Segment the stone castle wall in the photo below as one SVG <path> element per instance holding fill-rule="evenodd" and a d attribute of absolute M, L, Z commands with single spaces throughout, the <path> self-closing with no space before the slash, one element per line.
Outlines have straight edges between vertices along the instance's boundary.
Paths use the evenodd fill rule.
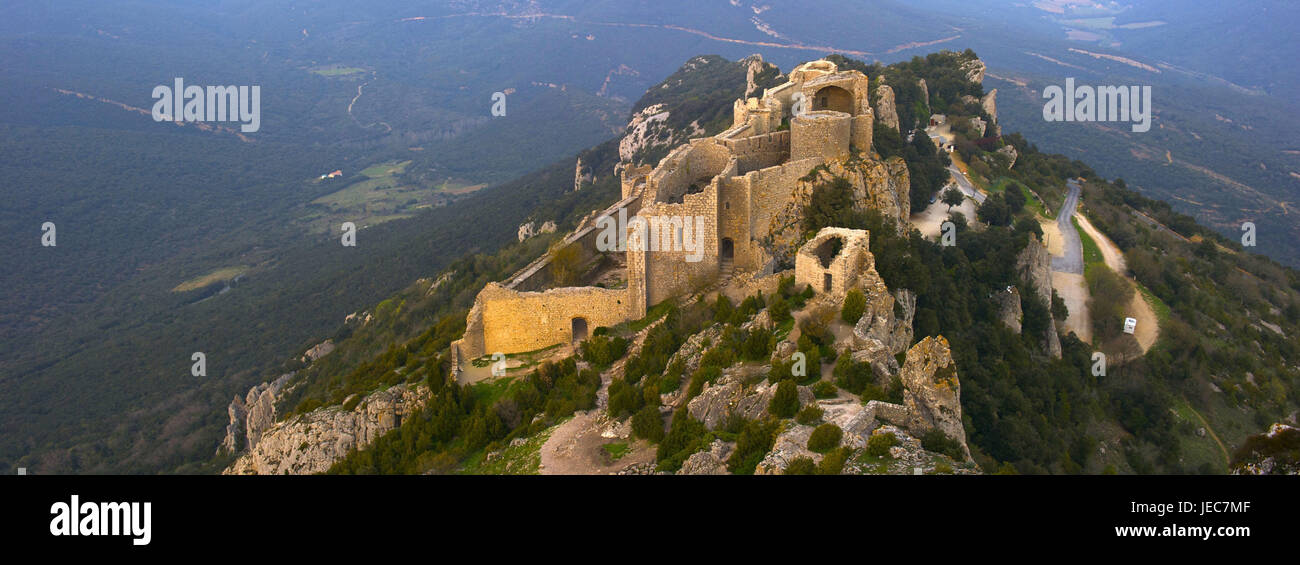
<path fill-rule="evenodd" d="M 795 161 L 811 158 L 819 158 L 823 159 L 847 157 L 850 153 L 851 128 L 852 118 L 848 114 L 832 111 L 812 111 L 796 117 L 792 120 L 791 131 L 790 159 Z"/>
<path fill-rule="evenodd" d="M 781 211 L 789 203 L 798 180 L 824 161 L 820 156 L 797 161 L 790 161 L 782 165 L 750 172 L 728 183 L 722 205 L 724 235 L 735 240 L 735 264 L 737 269 L 754 270 L 764 269 L 773 258 L 763 246 L 770 235 L 782 226 L 774 225 Z"/>
<path fill-rule="evenodd" d="M 690 218 L 693 239 L 695 231 L 695 222 L 703 220 L 702 241 L 691 242 L 693 251 L 684 250 L 685 238 L 674 233 L 674 228 L 661 230 L 659 250 L 647 249 L 638 250 L 629 242 L 629 255 L 644 255 L 646 302 L 647 306 L 688 293 L 715 278 L 719 271 L 720 240 L 718 236 L 718 187 L 721 181 L 715 179 L 703 192 L 685 195 L 682 203 L 657 202 L 642 209 L 640 216 L 662 222 L 666 218 Z M 629 273 L 629 279 L 640 274 Z"/>
<path fill-rule="evenodd" d="M 465 337 L 453 345 L 458 360 L 474 359 L 495 350 L 514 354 L 572 340 L 572 319 L 585 318 L 588 330 L 644 316 L 649 306 L 693 292 L 720 276 L 724 241 L 729 240 L 735 271 L 763 277 L 776 265 L 769 251 L 774 235 L 793 226 L 776 225 L 789 205 L 800 178 L 828 160 L 848 157 L 853 149 L 870 152 L 873 111 L 869 104 L 866 76 L 856 71 L 839 72 L 833 62 L 816 61 L 799 66 L 790 73 L 790 82 L 764 92 L 762 97 L 735 101 L 732 128 L 714 137 L 694 139 L 670 152 L 656 167 L 628 165 L 621 169 L 623 201 L 603 213 L 624 209 L 633 226 L 628 226 L 629 244 L 626 255 L 627 288 L 615 290 L 592 287 L 556 288 L 548 256 L 539 259 L 503 284 L 491 284 L 480 293 L 469 315 Z M 585 265 L 599 259 L 601 234 L 593 218 L 564 240 L 579 251 L 579 261 Z M 661 227 L 658 249 L 632 246 L 637 218 Z M 702 237 L 686 250 L 684 235 L 670 220 L 690 220 L 683 227 L 696 234 L 696 222 L 702 221 Z M 841 294 L 851 278 L 850 267 L 836 266 L 835 284 Z M 803 103 L 803 114 L 791 116 L 795 103 Z M 788 117 L 790 129 L 781 128 Z"/>
<path fill-rule="evenodd" d="M 607 289 L 596 287 L 566 287 L 537 292 L 521 292 L 508 289 L 496 283 L 490 283 L 479 296 L 482 303 L 483 350 L 480 356 L 493 352 L 520 352 L 537 350 L 558 343 L 569 343 L 572 339 L 572 320 L 578 318 L 585 319 L 588 335 L 597 327 L 614 325 L 634 317 L 634 303 L 627 289 Z"/>

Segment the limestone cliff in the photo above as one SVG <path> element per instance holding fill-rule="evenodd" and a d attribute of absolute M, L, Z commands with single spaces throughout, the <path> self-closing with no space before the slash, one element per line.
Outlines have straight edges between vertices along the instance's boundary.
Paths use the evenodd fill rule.
<path fill-rule="evenodd" d="M 385 433 L 399 426 L 402 419 L 419 409 L 429 399 L 429 390 L 423 385 L 400 384 L 385 390 L 372 393 L 349 411 L 338 405 L 319 409 L 292 419 L 275 423 L 262 431 L 256 441 L 250 439 L 248 452 L 239 457 L 223 474 L 309 474 L 323 472 L 353 449 L 366 446 Z"/>
<path fill-rule="evenodd" d="M 941 431 L 950 438 L 959 442 L 968 459 L 970 458 L 962 418 L 959 383 L 956 364 L 952 359 L 949 344 L 943 336 L 924 338 L 909 350 L 900 374 L 904 387 L 904 402 L 909 414 L 908 426 L 918 433 L 934 428 Z"/>
<path fill-rule="evenodd" d="M 993 130 L 992 133 L 996 135 L 999 134 L 998 118 L 996 101 L 997 89 L 991 89 L 984 97 L 980 99 L 980 105 L 994 122 L 992 125 Z"/>
<path fill-rule="evenodd" d="M 589 184 L 595 181 L 594 175 L 589 170 L 585 169 L 581 156 L 576 159 L 575 167 L 574 184 L 574 191 L 580 191 L 584 183 Z"/>
<path fill-rule="evenodd" d="M 1018 288 L 1013 286 L 1007 290 L 996 294 L 995 299 L 999 304 L 999 318 L 1004 324 L 1017 333 L 1021 333 L 1022 328 L 1023 312 L 1020 293 Z"/>
<path fill-rule="evenodd" d="M 1051 280 L 1051 256 L 1047 249 L 1036 236 L 1031 234 L 1028 244 L 1017 257 L 1016 269 L 1022 280 L 1033 285 L 1038 297 L 1050 308 L 1047 316 L 1051 317 L 1050 309 L 1052 289 Z M 1055 327 L 1055 320 L 1052 318 L 1043 337 L 1045 348 L 1052 357 L 1060 358 L 1062 354 L 1060 340 Z"/>
<path fill-rule="evenodd" d="M 218 453 L 233 453 L 248 449 L 259 441 L 263 433 L 275 423 L 276 417 L 275 403 L 287 382 L 291 379 L 294 373 L 288 373 L 268 382 L 262 383 L 251 388 L 244 397 L 236 396 L 228 407 L 230 421 L 226 429 L 226 434 Z"/>
<path fill-rule="evenodd" d="M 968 82 L 978 83 L 982 83 L 985 75 L 986 66 L 979 58 L 973 58 L 962 63 L 961 68 L 966 74 L 966 78 Z"/>
<path fill-rule="evenodd" d="M 851 340 L 843 344 L 855 361 L 871 363 L 876 369 L 888 374 L 895 374 L 899 368 L 895 355 L 906 350 L 913 336 L 912 323 L 916 306 L 916 296 L 910 291 L 902 289 L 891 295 L 873 267 L 868 276 L 862 276 L 863 284 L 859 284 L 868 302 L 863 315 L 854 327 Z"/>
<path fill-rule="evenodd" d="M 859 210 L 875 209 L 894 222 L 901 233 L 906 229 L 910 215 L 909 185 L 910 181 L 906 164 L 900 156 L 882 160 L 853 158 L 831 160 L 798 181 L 786 206 L 778 212 L 772 222 L 773 230 L 767 237 L 770 247 L 769 252 L 778 262 L 792 264 L 798 247 L 803 241 L 803 214 L 816 186 L 829 183 L 837 177 L 846 178 L 852 187 L 854 206 Z"/>
<path fill-rule="evenodd" d="M 895 94 L 892 88 L 881 81 L 875 89 L 876 96 L 875 113 L 877 118 L 883 123 L 899 131 L 899 120 L 895 104 Z"/>
<path fill-rule="evenodd" d="M 619 143 L 619 152 L 620 160 L 625 163 L 635 162 L 637 156 L 650 153 L 657 148 L 667 149 L 683 143 L 692 136 L 704 134 L 703 130 L 697 126 L 695 130 L 690 132 L 677 132 L 667 125 L 667 121 L 671 114 L 662 103 L 646 107 L 632 115 L 624 134 Z"/>

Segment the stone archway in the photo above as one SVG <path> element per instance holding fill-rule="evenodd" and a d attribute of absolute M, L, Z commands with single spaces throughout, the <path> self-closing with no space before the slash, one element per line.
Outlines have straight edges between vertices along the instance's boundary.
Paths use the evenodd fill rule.
<path fill-rule="evenodd" d="M 581 317 L 576 317 L 571 320 L 571 343 L 578 343 L 588 338 L 588 323 L 586 319 Z"/>
<path fill-rule="evenodd" d="M 818 111 L 826 110 L 842 112 L 852 115 L 854 114 L 854 99 L 852 94 L 843 88 L 831 85 L 819 89 L 813 97 L 813 110 Z"/>
<path fill-rule="evenodd" d="M 730 238 L 723 238 L 721 242 L 720 259 L 725 262 L 733 261 L 734 257 L 734 241 Z"/>

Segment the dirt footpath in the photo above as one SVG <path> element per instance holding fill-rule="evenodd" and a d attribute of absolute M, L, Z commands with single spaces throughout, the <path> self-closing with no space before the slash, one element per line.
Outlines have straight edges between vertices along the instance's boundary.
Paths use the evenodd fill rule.
<path fill-rule="evenodd" d="M 1068 310 L 1067 318 L 1064 323 L 1065 333 L 1074 332 L 1083 342 L 1092 343 L 1092 334 L 1089 311 L 1087 305 L 1089 294 L 1084 276 L 1077 274 L 1054 271 L 1051 274 L 1053 288 L 1065 303 Z"/>

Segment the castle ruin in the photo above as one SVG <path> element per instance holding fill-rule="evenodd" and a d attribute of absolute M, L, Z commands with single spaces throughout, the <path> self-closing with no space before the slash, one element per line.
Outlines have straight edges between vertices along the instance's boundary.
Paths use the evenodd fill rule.
<path fill-rule="evenodd" d="M 840 71 L 833 62 L 820 60 L 797 66 L 782 85 L 766 90 L 761 97 L 736 100 L 732 127 L 712 137 L 693 139 L 673 150 L 655 166 L 624 166 L 621 175 L 621 200 L 583 222 L 547 253 L 505 281 L 489 283 L 478 295 L 468 317 L 464 337 L 452 344 L 453 367 L 491 353 L 520 353 L 585 339 L 595 328 L 643 318 L 651 306 L 676 297 L 688 295 L 714 281 L 740 273 L 764 275 L 777 271 L 777 259 L 770 250 L 770 235 L 786 227 L 781 212 L 789 205 L 798 181 L 819 165 L 871 151 L 874 113 L 869 101 L 867 76 L 857 71 Z M 839 280 L 825 268 L 818 270 L 814 290 L 839 289 L 850 282 L 845 272 Z M 619 240 L 632 242 L 611 250 L 607 227 L 612 224 L 622 231 Z M 864 245 L 865 235 L 835 234 L 850 237 L 849 246 Z"/>

